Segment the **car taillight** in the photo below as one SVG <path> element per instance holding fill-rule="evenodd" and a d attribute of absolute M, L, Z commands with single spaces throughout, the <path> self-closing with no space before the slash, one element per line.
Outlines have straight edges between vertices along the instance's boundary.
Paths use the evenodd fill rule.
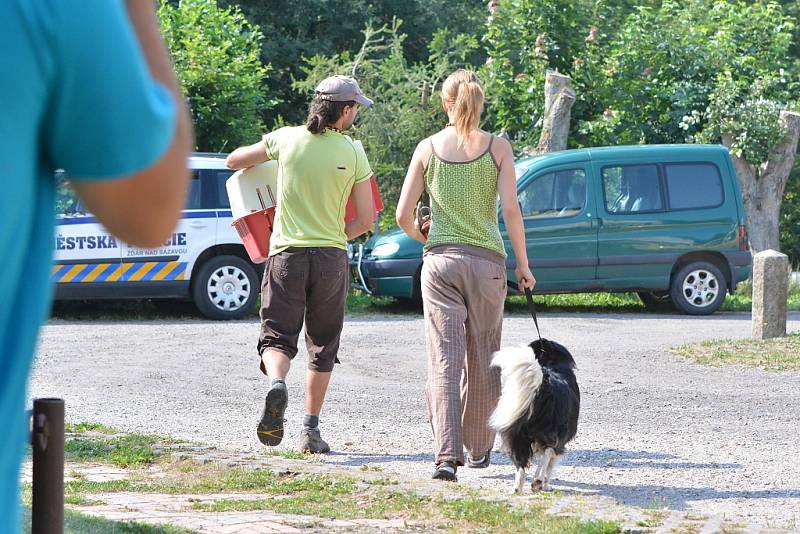
<path fill-rule="evenodd" d="M 748 250 L 748 242 L 747 244 L 748 239 L 746 226 L 742 225 L 738 225 L 738 243 L 740 251 L 744 251 Z"/>

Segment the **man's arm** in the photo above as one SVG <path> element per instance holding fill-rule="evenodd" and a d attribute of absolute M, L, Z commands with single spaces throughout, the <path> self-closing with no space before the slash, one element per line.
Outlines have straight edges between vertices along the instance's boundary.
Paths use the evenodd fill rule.
<path fill-rule="evenodd" d="M 351 197 L 354 201 L 356 212 L 356 219 L 345 225 L 345 232 L 349 241 L 371 230 L 373 222 L 374 210 L 375 210 L 373 201 L 371 180 L 368 179 L 354 185 L 352 190 Z"/>
<path fill-rule="evenodd" d="M 245 169 L 266 161 L 269 159 L 266 152 L 266 148 L 263 142 L 259 142 L 249 146 L 240 147 L 235 150 L 227 157 L 226 162 L 227 167 L 234 170 Z"/>
<path fill-rule="evenodd" d="M 184 201 L 188 182 L 187 161 L 193 136 L 188 112 L 183 100 L 173 68 L 164 43 L 159 31 L 153 1 L 127 0 L 128 15 L 138 38 L 152 77 L 162 83 L 171 93 L 175 103 L 177 116 L 175 133 L 172 142 L 160 160 L 150 167 L 120 180 L 111 181 L 75 182 L 73 186 L 88 208 L 110 232 L 130 244 L 146 247 L 159 246 L 176 226 Z"/>

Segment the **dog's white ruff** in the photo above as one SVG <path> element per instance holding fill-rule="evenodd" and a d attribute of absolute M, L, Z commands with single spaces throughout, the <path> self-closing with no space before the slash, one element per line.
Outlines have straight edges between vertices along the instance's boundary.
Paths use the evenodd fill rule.
<path fill-rule="evenodd" d="M 503 386 L 502 393 L 497 406 L 489 420 L 489 425 L 498 432 L 504 432 L 521 419 L 529 416 L 533 406 L 533 400 L 542 381 L 542 373 L 541 368 L 535 357 L 533 350 L 528 346 L 504 348 L 493 354 L 492 365 L 500 368 Z"/>

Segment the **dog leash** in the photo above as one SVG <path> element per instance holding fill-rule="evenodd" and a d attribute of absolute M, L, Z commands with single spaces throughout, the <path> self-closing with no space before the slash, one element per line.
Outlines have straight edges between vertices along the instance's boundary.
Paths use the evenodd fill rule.
<path fill-rule="evenodd" d="M 535 307 L 532 296 L 532 292 L 529 288 L 525 288 L 524 290 L 529 310 L 530 313 L 536 327 L 538 336 L 539 336 L 540 344 L 542 343 L 542 340 L 539 328 Z"/>

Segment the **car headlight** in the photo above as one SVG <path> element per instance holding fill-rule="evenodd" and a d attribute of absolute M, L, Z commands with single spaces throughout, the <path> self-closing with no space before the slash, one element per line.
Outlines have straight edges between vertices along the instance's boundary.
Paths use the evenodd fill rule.
<path fill-rule="evenodd" d="M 378 257 L 385 257 L 393 255 L 399 251 L 400 247 L 399 243 L 393 242 L 383 243 L 378 245 L 372 250 L 371 255 Z"/>

